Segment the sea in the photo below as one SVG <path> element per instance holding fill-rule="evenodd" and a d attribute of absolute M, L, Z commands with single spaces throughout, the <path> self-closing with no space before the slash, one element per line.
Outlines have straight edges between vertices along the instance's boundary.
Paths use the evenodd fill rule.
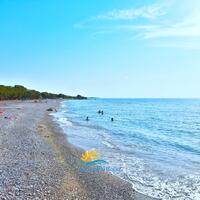
<path fill-rule="evenodd" d="M 55 119 L 63 129 L 69 142 L 85 150 L 95 149 L 100 153 L 102 158 L 108 162 L 111 167 L 120 168 L 112 173 L 131 183 L 136 191 L 157 198 L 165 200 L 173 199 L 184 200 L 200 200 L 200 99 L 89 99 L 87 100 L 71 100 L 63 101 L 60 110 L 53 115 Z M 103 111 L 103 115 L 97 111 Z"/>

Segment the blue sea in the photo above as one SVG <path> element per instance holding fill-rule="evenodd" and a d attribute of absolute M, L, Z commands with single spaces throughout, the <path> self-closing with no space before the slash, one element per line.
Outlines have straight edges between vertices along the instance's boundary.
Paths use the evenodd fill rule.
<path fill-rule="evenodd" d="M 196 99 L 90 99 L 88 100 L 71 100 L 63 102 L 60 110 L 54 114 L 55 118 L 66 133 L 69 142 L 86 150 L 92 149 L 96 149 L 100 152 L 103 159 L 109 162 L 110 166 L 122 169 L 112 173 L 132 183 L 134 189 L 144 194 L 163 199 L 200 200 L 200 100 Z M 98 114 L 98 110 L 104 110 L 104 115 Z M 88 115 L 89 121 L 85 121 Z M 113 123 L 110 118 L 114 119 Z"/>

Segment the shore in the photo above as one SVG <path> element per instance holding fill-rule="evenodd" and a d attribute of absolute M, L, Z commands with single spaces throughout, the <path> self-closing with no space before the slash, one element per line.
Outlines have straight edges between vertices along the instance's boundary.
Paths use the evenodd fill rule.
<path fill-rule="evenodd" d="M 109 173 L 81 173 L 80 170 L 81 165 L 80 158 L 83 151 L 67 142 L 67 136 L 49 114 L 48 108 L 59 108 L 59 101 L 53 100 L 49 100 L 41 102 L 27 101 L 23 102 L 17 101 L 8 101 L 0 102 L 0 163 L 0 199 L 53 199 L 64 200 L 81 199 L 92 200 L 120 200 L 124 199 L 127 200 L 131 199 L 138 200 L 148 200 L 153 199 L 137 192 L 133 189 L 131 184 Z"/>

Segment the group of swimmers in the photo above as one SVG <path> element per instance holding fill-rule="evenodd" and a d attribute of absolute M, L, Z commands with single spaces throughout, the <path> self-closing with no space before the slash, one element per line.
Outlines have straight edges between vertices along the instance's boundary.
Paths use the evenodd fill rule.
<path fill-rule="evenodd" d="M 104 111 L 103 110 L 99 110 L 98 113 L 99 114 L 103 115 L 104 113 Z"/>
<path fill-rule="evenodd" d="M 96 113 L 103 115 L 104 115 L 104 111 L 102 110 L 100 110 Z M 89 117 L 87 115 L 86 120 L 87 121 L 89 121 Z M 114 120 L 114 118 L 111 118 L 111 122 L 115 121 Z"/>

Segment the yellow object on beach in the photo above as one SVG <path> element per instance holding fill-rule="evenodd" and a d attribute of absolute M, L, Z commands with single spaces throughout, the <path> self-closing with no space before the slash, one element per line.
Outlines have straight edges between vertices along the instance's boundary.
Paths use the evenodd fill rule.
<path fill-rule="evenodd" d="M 98 152 L 95 150 L 90 150 L 88 151 L 84 151 L 86 152 L 82 154 L 81 160 L 85 162 L 90 162 L 96 160 L 100 158 L 100 156 L 99 152 Z"/>

